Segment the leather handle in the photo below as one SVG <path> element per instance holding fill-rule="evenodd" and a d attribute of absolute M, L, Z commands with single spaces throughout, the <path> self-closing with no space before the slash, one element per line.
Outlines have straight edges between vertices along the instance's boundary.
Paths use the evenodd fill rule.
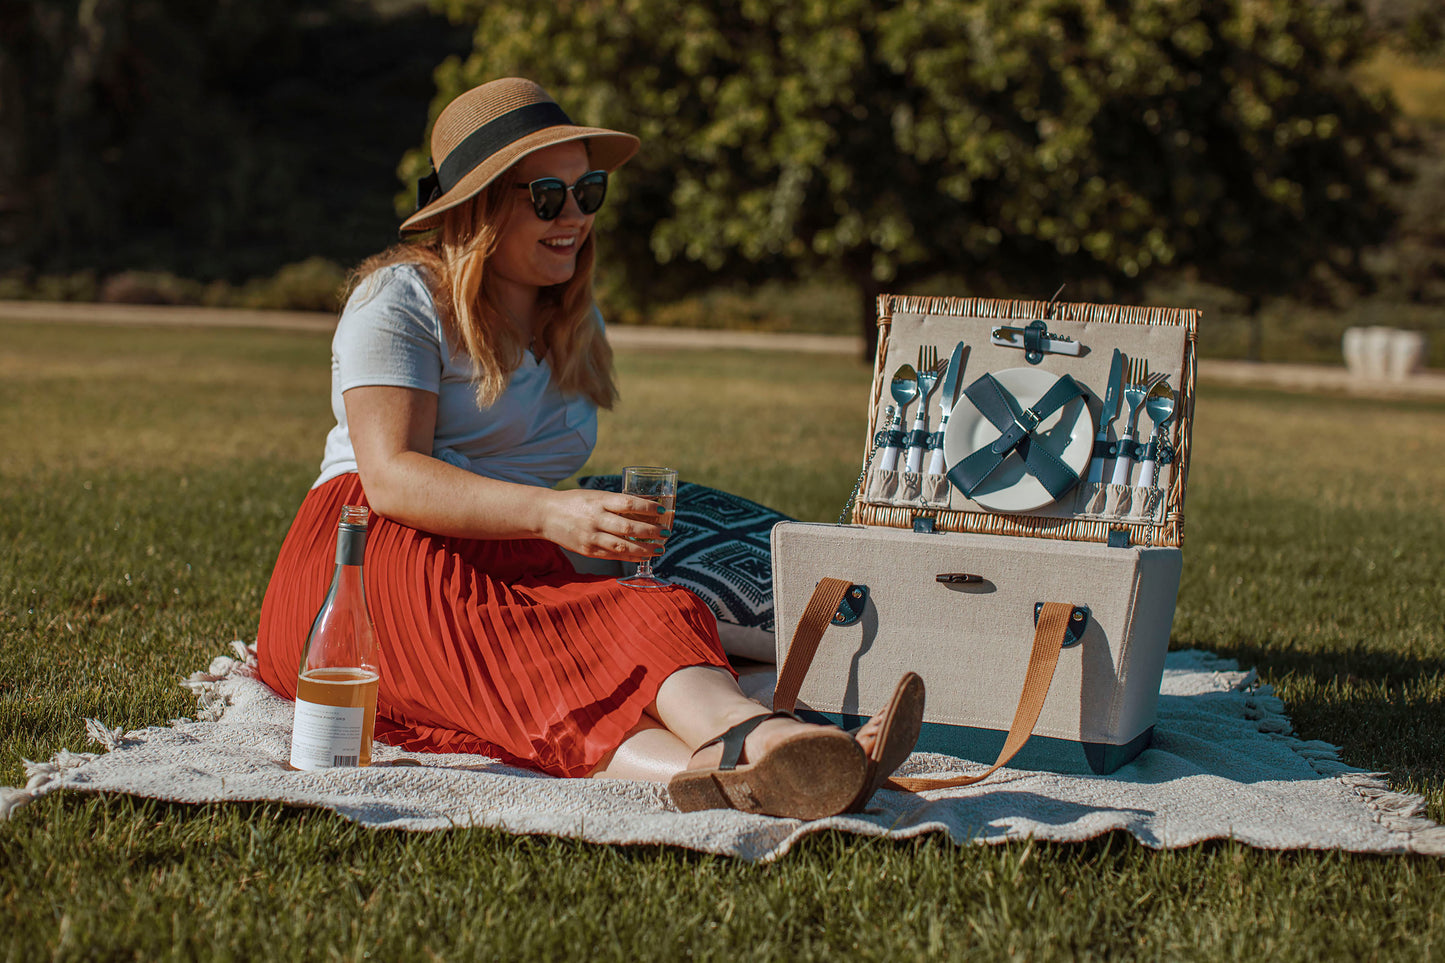
<path fill-rule="evenodd" d="M 998 757 L 989 769 L 979 775 L 942 778 L 903 777 L 889 780 L 885 785 L 889 788 L 914 792 L 973 785 L 986 779 L 1010 761 L 1029 739 L 1040 715 L 1053 679 L 1074 606 L 1068 603 L 1046 602 L 1040 612 L 1021 696 L 1008 735 Z"/>
<path fill-rule="evenodd" d="M 1029 739 L 1040 715 L 1054 676 L 1074 607 L 1071 603 L 1045 602 L 1039 614 L 1022 692 L 1008 735 L 997 759 L 983 774 L 947 778 L 899 777 L 884 784 L 891 789 L 914 792 L 973 785 L 986 779 L 1010 761 Z M 798 625 L 779 673 L 773 703 L 775 710 L 793 711 L 804 677 L 815 656 L 822 637 L 851 583 L 833 578 L 823 578 L 817 585 Z"/>
<path fill-rule="evenodd" d="M 789 649 L 779 670 L 773 701 L 774 710 L 793 711 L 801 685 L 813 660 L 822 636 L 852 583 L 845 580 L 825 577 L 819 581 L 795 630 Z"/>

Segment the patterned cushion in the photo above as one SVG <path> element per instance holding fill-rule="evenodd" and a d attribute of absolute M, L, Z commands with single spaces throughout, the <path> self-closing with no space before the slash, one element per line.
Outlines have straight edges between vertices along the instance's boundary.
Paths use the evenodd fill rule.
<path fill-rule="evenodd" d="M 675 506 L 674 533 L 667 542 L 665 552 L 653 567 L 660 576 L 690 588 L 712 608 L 720 622 L 772 634 L 774 627 L 770 538 L 771 529 L 777 522 L 791 520 L 785 515 L 738 496 L 694 483 L 680 482 Z M 615 491 L 621 488 L 621 475 L 580 477 L 579 487 Z"/>

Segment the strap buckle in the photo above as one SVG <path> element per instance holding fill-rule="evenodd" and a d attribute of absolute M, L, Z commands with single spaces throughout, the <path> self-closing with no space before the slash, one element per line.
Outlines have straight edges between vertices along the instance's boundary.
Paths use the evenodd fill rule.
<path fill-rule="evenodd" d="M 1021 412 L 1014 418 L 1014 424 L 1020 428 L 1026 434 L 1031 434 L 1038 426 L 1042 419 L 1032 408 L 1021 410 Z M 1025 425 L 1024 420 L 1030 422 Z"/>

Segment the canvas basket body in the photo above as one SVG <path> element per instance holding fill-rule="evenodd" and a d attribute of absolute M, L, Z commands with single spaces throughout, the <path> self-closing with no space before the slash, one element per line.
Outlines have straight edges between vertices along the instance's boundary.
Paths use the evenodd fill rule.
<path fill-rule="evenodd" d="M 797 707 L 851 727 L 880 711 L 902 673 L 916 671 L 928 686 L 925 722 L 918 749 L 993 762 L 1018 719 L 1022 688 L 1036 651 L 1035 621 L 1041 603 L 1067 603 L 1082 627 L 1059 644 L 1041 708 L 1013 765 L 1063 772 L 1111 772 L 1148 746 L 1180 580 L 1183 513 L 1194 389 L 1196 311 L 1010 301 L 882 297 L 879 304 L 880 335 L 862 477 L 848 524 L 781 523 L 771 532 L 778 664 L 783 667 L 819 580 L 845 580 L 860 589 L 826 628 L 798 689 Z M 986 373 L 1012 384 L 1049 383 L 1067 373 L 1081 388 L 1071 431 L 1090 433 L 1090 457 L 1107 449 L 1094 441 L 1116 347 L 1135 371 L 1165 372 L 1177 398 L 1152 484 L 1142 486 L 1137 468 L 1120 484 L 1081 480 L 1061 497 L 1039 506 L 1011 510 L 1006 502 L 1024 471 L 999 472 L 996 492 L 981 486 L 970 499 L 946 474 L 977 439 L 953 447 L 944 474 L 882 469 L 877 454 L 887 439 L 888 382 L 899 363 L 917 361 L 920 345 L 933 345 L 944 359 L 961 340 L 968 346 L 959 392 Z M 1045 352 L 1030 364 L 1022 349 L 991 344 L 995 327 L 1019 328 L 1042 319 L 1049 335 L 1071 339 L 1079 354 Z M 937 394 L 930 400 L 930 429 L 939 422 Z M 987 442 L 991 429 L 974 424 L 970 428 Z"/>

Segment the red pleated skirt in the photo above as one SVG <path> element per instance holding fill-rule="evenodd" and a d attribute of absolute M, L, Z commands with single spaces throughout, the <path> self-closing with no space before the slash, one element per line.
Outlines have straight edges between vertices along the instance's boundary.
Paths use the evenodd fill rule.
<path fill-rule="evenodd" d="M 557 545 L 543 540 L 478 540 L 444 537 L 416 530 L 373 514 L 366 548 L 364 578 L 368 606 L 379 636 L 382 668 L 375 737 L 408 750 L 479 753 L 562 777 L 588 776 L 636 727 L 664 679 L 679 668 L 697 665 L 728 666 L 709 607 L 685 588 L 638 592 L 608 577 L 579 575 Z M 294 699 L 299 661 L 312 622 L 325 597 L 334 571 L 336 527 L 342 505 L 367 503 L 357 474 L 334 478 L 309 492 L 283 543 L 263 602 L 257 645 L 262 679 L 273 689 Z"/>

